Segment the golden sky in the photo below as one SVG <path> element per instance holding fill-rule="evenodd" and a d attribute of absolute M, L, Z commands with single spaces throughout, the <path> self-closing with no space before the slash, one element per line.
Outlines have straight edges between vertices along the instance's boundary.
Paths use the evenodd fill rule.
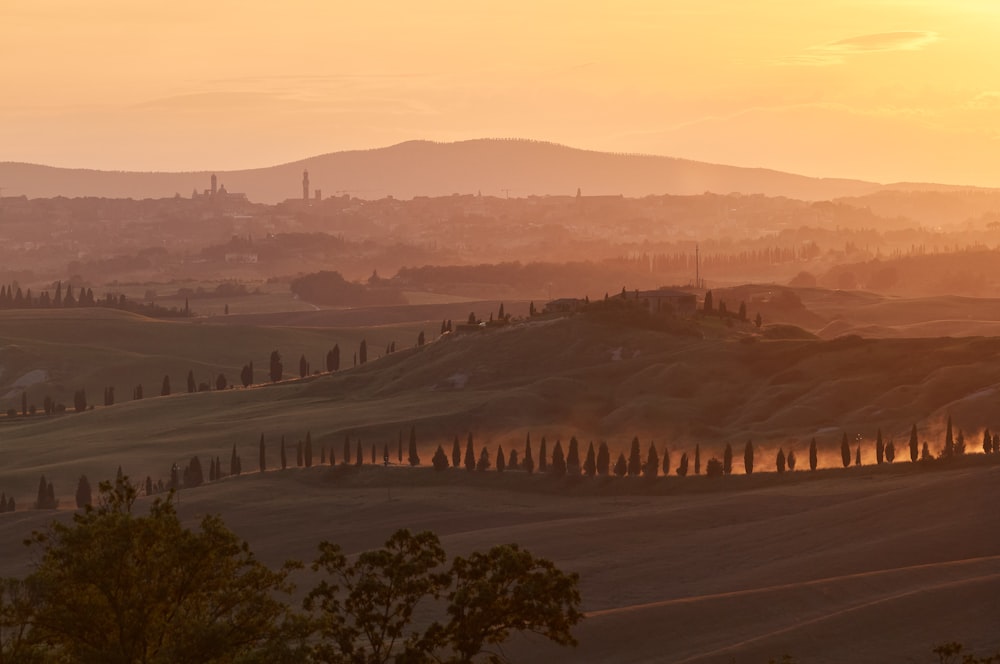
<path fill-rule="evenodd" d="M 269 165 L 339 150 L 378 147 L 413 139 L 448 141 L 484 137 L 524 137 L 591 149 L 656 154 L 825 176 L 854 177 L 885 182 L 915 180 L 1000 186 L 1000 2 L 993 0 L 664 0 L 603 2 L 426 0 L 422 2 L 111 0 L 1 0 L 0 11 L 0 160 L 110 169 L 149 170 L 231 169 Z"/>

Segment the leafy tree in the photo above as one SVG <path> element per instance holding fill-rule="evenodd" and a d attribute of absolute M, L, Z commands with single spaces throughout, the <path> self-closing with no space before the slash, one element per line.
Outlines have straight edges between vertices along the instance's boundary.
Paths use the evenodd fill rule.
<path fill-rule="evenodd" d="M 560 442 L 558 439 L 553 450 L 552 460 L 550 472 L 556 476 L 565 476 L 567 473 L 567 465 Z"/>
<path fill-rule="evenodd" d="M 473 446 L 473 438 L 470 431 L 467 442 L 464 461 L 465 468 L 470 472 L 475 469 L 476 459 Z"/>
<path fill-rule="evenodd" d="M 440 444 L 432 458 L 432 462 L 433 466 L 436 471 L 445 471 L 449 466 L 447 455 L 445 454 L 441 445 Z"/>
<path fill-rule="evenodd" d="M 86 475 L 81 475 L 78 484 L 76 492 L 76 505 L 78 509 L 82 509 L 92 504 L 92 488 Z M 3 508 L 6 509 L 6 498 L 0 500 L 3 504 Z"/>
<path fill-rule="evenodd" d="M 546 440 L 543 435 L 540 442 L 539 458 L 538 463 L 538 470 L 543 473 L 547 471 L 547 459 Z"/>
<path fill-rule="evenodd" d="M 525 451 L 522 466 L 526 472 L 530 474 L 533 473 L 535 464 L 533 459 L 531 446 L 530 433 L 526 437 Z"/>
<path fill-rule="evenodd" d="M 695 454 L 695 458 L 694 465 L 695 475 L 700 475 L 701 471 L 700 443 L 696 443 Z"/>
<path fill-rule="evenodd" d="M 249 387 L 253 382 L 253 377 L 252 362 L 243 366 L 240 376 L 242 385 L 245 387 Z M 193 387 L 193 383 L 191 383 L 189 387 Z"/>
<path fill-rule="evenodd" d="M 586 458 L 583 467 L 583 473 L 588 477 L 592 478 L 596 475 L 597 469 L 596 457 L 593 442 L 590 441 Z"/>
<path fill-rule="evenodd" d="M 660 467 L 660 461 L 654 444 L 651 440 L 647 453 L 647 458 L 643 468 L 643 473 L 646 478 L 655 478 L 658 474 Z"/>
<path fill-rule="evenodd" d="M 641 460 L 640 444 L 637 436 L 635 436 L 632 441 L 630 450 L 630 454 L 628 464 L 628 476 L 633 477 L 640 475 L 642 463 Z"/>
<path fill-rule="evenodd" d="M 916 425 L 913 423 L 911 430 L 909 441 L 909 446 L 911 462 L 916 462 L 918 459 L 918 441 Z"/>
<path fill-rule="evenodd" d="M 812 438 L 810 443 L 809 452 L 809 464 L 811 472 L 817 470 L 818 460 L 817 446 L 815 438 Z"/>
<path fill-rule="evenodd" d="M 41 550 L 39 562 L 27 580 L 35 590 L 31 639 L 46 649 L 46 661 L 71 662 L 236 662 L 266 652 L 273 661 L 295 657 L 287 644 L 292 624 L 288 606 L 280 599 L 292 590 L 287 578 L 294 564 L 273 572 L 254 558 L 248 546 L 227 529 L 218 517 L 204 516 L 196 532 L 182 527 L 171 498 L 154 500 L 146 517 L 133 514 L 137 491 L 127 480 L 115 483 L 101 482 L 98 505 L 75 515 L 71 523 L 54 521 L 46 531 L 34 533 L 28 543 Z"/>
<path fill-rule="evenodd" d="M 676 470 L 677 475 L 681 477 L 685 477 L 688 473 L 689 462 L 687 453 L 683 452 L 680 461 Z"/>
<path fill-rule="evenodd" d="M 754 448 L 751 440 L 748 440 L 745 446 L 744 455 L 744 461 L 745 473 L 748 475 L 752 474 L 754 466 Z"/>
<path fill-rule="evenodd" d="M 610 452 L 606 442 L 604 441 L 600 441 L 598 449 L 596 463 L 596 470 L 599 475 L 604 476 L 608 475 L 610 471 Z"/>
<path fill-rule="evenodd" d="M 418 455 L 415 427 L 411 426 L 409 437 L 408 454 L 408 461 L 410 466 L 418 466 L 420 463 L 420 459 Z"/>
<path fill-rule="evenodd" d="M 459 440 L 457 434 L 454 439 L 452 450 L 452 466 L 456 468 L 460 466 L 462 457 L 461 456 L 461 452 Z"/>
<path fill-rule="evenodd" d="M 58 503 L 54 494 L 54 487 L 52 483 L 46 481 L 44 474 L 40 479 L 35 505 L 35 509 L 57 509 Z"/>
<path fill-rule="evenodd" d="M 269 362 L 269 377 L 272 382 L 277 382 L 281 380 L 283 373 L 283 367 L 281 355 L 278 350 L 274 350 L 270 355 Z"/>
<path fill-rule="evenodd" d="M 187 392 L 192 393 L 196 392 L 196 383 L 194 375 L 193 370 L 189 370 L 187 377 Z M 244 375 L 248 367 L 244 366 Z M 244 379 L 244 384 L 247 385 L 248 384 Z"/>
<path fill-rule="evenodd" d="M 228 384 L 227 380 L 224 374 L 220 373 L 216 379 L 216 390 L 224 390 L 227 388 Z"/>
<path fill-rule="evenodd" d="M 359 353 L 359 361 L 362 366 L 367 362 L 367 343 L 365 339 L 360 342 Z"/>
<path fill-rule="evenodd" d="M 778 473 L 785 473 L 786 459 L 783 449 L 779 448 L 776 458 L 776 469 Z"/>
<path fill-rule="evenodd" d="M 165 375 L 162 382 L 161 391 L 161 396 L 167 396 L 171 394 L 171 388 L 170 384 L 169 375 Z"/>
<path fill-rule="evenodd" d="M 843 467 L 846 468 L 850 465 L 851 460 L 851 456 L 849 444 L 848 439 L 846 432 L 844 431 L 841 444 L 841 450 Z"/>
<path fill-rule="evenodd" d="M 624 453 L 620 453 L 618 458 L 614 466 L 613 473 L 618 477 L 624 477 L 627 472 L 627 463 L 625 458 Z"/>
<path fill-rule="evenodd" d="M 733 452 L 731 444 L 727 442 L 724 452 L 723 460 L 722 465 L 724 475 L 730 475 L 732 472 L 732 468 Z"/>
<path fill-rule="evenodd" d="M 570 438 L 566 461 L 566 471 L 568 475 L 574 477 L 579 476 L 581 471 L 579 455 L 578 442 L 575 436 Z"/>
<path fill-rule="evenodd" d="M 86 410 L 87 406 L 87 401 L 86 394 L 84 389 L 81 389 L 74 392 L 74 408 L 76 412 L 82 412 Z"/>
<path fill-rule="evenodd" d="M 491 466 L 490 457 L 487 446 L 484 446 L 481 451 L 478 462 L 476 466 L 476 470 L 482 472 L 488 470 Z"/>

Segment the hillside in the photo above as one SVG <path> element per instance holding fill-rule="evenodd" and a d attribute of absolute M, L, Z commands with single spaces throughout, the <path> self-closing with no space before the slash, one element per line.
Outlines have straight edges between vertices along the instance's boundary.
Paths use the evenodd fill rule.
<path fill-rule="evenodd" d="M 574 195 L 579 187 L 588 196 L 601 195 L 700 194 L 704 192 L 760 194 L 815 200 L 864 195 L 881 189 L 879 184 L 852 180 L 813 178 L 765 169 L 728 166 L 660 156 L 612 154 L 581 150 L 549 143 L 521 140 L 482 140 L 449 143 L 413 141 L 379 149 L 337 152 L 267 168 L 215 172 L 228 191 L 246 193 L 252 201 L 269 203 L 301 198 L 302 171 L 309 169 L 311 189 L 322 189 L 326 196 L 348 193 L 359 198 L 434 196 L 481 193 L 494 196 Z M 186 197 L 207 187 L 211 172 L 173 173 L 116 172 L 58 168 L 0 161 L 0 181 L 8 195 L 131 198 Z"/>

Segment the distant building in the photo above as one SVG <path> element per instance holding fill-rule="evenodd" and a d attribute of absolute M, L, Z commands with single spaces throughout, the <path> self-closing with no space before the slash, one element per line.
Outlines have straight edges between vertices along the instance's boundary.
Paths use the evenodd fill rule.
<path fill-rule="evenodd" d="M 248 199 L 246 193 L 236 193 L 228 192 L 224 185 L 219 186 L 217 176 L 212 173 L 210 181 L 210 188 L 200 193 L 195 189 L 192 194 L 192 200 L 199 200 L 214 203 L 247 203 Z"/>
<path fill-rule="evenodd" d="M 562 298 L 545 303 L 543 313 L 573 313 L 580 310 L 586 302 L 584 299 L 574 298 Z"/>
<path fill-rule="evenodd" d="M 302 189 L 302 201 L 309 201 L 309 191 L 310 191 L 308 170 L 303 170 Z"/>
<path fill-rule="evenodd" d="M 646 303 L 647 308 L 654 313 L 665 310 L 669 310 L 679 315 L 693 315 L 697 309 L 697 296 L 693 293 L 667 288 L 660 288 L 655 290 L 625 292 L 614 297 L 633 299 Z"/>

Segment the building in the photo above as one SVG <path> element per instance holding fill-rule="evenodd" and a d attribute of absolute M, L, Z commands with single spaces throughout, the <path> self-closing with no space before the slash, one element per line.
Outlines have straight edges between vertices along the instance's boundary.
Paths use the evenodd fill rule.
<path fill-rule="evenodd" d="M 232 193 L 227 191 L 224 185 L 219 186 L 216 174 L 212 174 L 210 181 L 210 188 L 200 193 L 195 189 L 192 194 L 192 200 L 199 200 L 212 203 L 247 203 L 248 199 L 246 193 Z"/>
<path fill-rule="evenodd" d="M 655 290 L 635 291 L 618 296 L 645 302 L 648 309 L 654 313 L 661 311 L 671 311 L 678 315 L 694 315 L 697 309 L 697 296 L 693 293 L 667 288 L 660 288 Z"/>

